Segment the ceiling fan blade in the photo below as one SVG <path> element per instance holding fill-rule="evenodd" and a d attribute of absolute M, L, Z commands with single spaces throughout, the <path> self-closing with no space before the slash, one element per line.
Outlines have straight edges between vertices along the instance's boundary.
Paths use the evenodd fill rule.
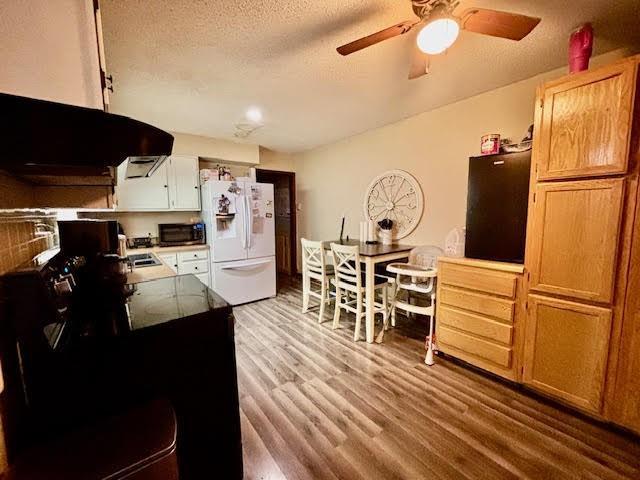
<path fill-rule="evenodd" d="M 460 16 L 462 28 L 469 31 L 486 35 L 510 39 L 519 41 L 525 37 L 537 26 L 542 19 L 513 13 L 480 8 L 471 8 L 464 11 Z"/>
<path fill-rule="evenodd" d="M 414 50 L 408 77 L 410 81 L 411 80 L 418 78 L 429 73 L 429 56 L 423 52 L 416 46 L 414 46 L 413 49 Z"/>
<path fill-rule="evenodd" d="M 397 24 L 393 26 L 346 44 L 337 48 L 338 53 L 345 56 L 396 36 L 404 34 L 411 30 L 411 28 L 420 21 L 412 21 L 408 20 Z"/>

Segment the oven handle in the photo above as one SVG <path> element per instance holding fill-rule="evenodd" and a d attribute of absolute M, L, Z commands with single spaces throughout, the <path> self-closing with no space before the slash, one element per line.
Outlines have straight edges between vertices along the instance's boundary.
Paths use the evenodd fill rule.
<path fill-rule="evenodd" d="M 267 264 L 273 261 L 269 258 L 265 259 L 262 259 L 250 262 L 242 263 L 243 264 L 226 265 L 221 267 L 221 270 L 249 270 L 261 265 Z"/>

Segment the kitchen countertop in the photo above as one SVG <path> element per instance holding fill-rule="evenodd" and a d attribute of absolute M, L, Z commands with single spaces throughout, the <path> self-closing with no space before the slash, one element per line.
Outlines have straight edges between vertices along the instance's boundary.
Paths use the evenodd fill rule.
<path fill-rule="evenodd" d="M 174 246 L 161 247 L 163 246 L 156 246 L 148 248 L 127 248 L 127 254 L 148 253 L 154 253 L 159 254 L 179 252 L 185 251 L 208 250 L 209 246 L 205 244 L 198 244 L 196 245 Z"/>
<path fill-rule="evenodd" d="M 186 251 L 207 250 L 210 246 L 201 244 L 199 245 L 193 245 L 169 247 L 163 247 L 157 246 L 149 248 L 127 248 L 127 255 L 147 253 L 154 253 L 162 265 L 147 267 L 142 267 L 136 268 L 131 272 L 127 274 L 127 283 L 138 283 L 146 281 L 176 276 L 177 275 L 172 268 L 167 265 L 159 255 L 167 253 L 174 253 Z"/>

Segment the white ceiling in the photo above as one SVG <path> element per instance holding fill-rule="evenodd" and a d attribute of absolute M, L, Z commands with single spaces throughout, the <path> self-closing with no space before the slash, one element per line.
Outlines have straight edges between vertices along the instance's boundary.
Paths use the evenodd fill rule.
<path fill-rule="evenodd" d="M 538 27 L 524 41 L 516 42 L 464 32 L 448 53 L 433 58 L 430 74 L 415 81 L 406 80 L 413 39 L 409 35 L 395 38 L 344 58 L 335 52 L 337 46 L 404 20 L 413 18 L 410 0 L 101 0 L 108 69 L 116 79 L 111 109 L 169 130 L 233 140 L 234 124 L 241 122 L 248 106 L 258 106 L 263 110 L 265 126 L 245 140 L 277 150 L 293 152 L 309 149 L 565 65 L 567 37 L 582 22 L 591 21 L 596 34 L 595 53 L 601 53 L 620 47 L 632 47 L 640 43 L 640 30 L 637 26 L 640 0 L 462 0 L 459 8 L 478 6 L 517 12 L 543 18 Z"/>

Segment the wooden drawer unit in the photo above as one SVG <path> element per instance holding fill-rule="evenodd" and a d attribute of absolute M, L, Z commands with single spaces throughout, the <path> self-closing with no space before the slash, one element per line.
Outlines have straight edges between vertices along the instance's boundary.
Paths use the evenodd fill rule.
<path fill-rule="evenodd" d="M 513 338 L 513 326 L 511 325 L 463 310 L 451 307 L 447 305 L 443 305 L 440 309 L 438 319 L 441 324 L 460 330 L 472 333 L 479 336 L 511 346 Z"/>
<path fill-rule="evenodd" d="M 508 322 L 513 322 L 515 309 L 515 301 L 508 300 L 445 285 L 440 290 L 438 297 L 440 303 L 472 311 L 487 316 L 502 320 Z"/>
<path fill-rule="evenodd" d="M 452 347 L 450 354 L 477 366 L 487 369 L 482 363 L 478 363 L 478 358 L 489 362 L 501 368 L 508 369 L 512 366 L 512 349 L 504 346 L 498 345 L 493 342 L 482 339 L 472 335 L 443 326 L 439 329 L 437 337 L 438 342 Z"/>
<path fill-rule="evenodd" d="M 458 264 L 446 263 L 441 263 L 439 267 L 438 280 L 444 284 L 456 286 L 511 298 L 515 298 L 516 288 L 516 277 L 512 274 L 475 267 Z"/>
<path fill-rule="evenodd" d="M 440 351 L 461 359 L 471 364 L 512 380 L 519 380 L 520 370 L 518 325 L 520 316 L 519 311 L 523 266 L 478 260 L 442 258 L 439 262 L 436 327 L 437 344 Z"/>

